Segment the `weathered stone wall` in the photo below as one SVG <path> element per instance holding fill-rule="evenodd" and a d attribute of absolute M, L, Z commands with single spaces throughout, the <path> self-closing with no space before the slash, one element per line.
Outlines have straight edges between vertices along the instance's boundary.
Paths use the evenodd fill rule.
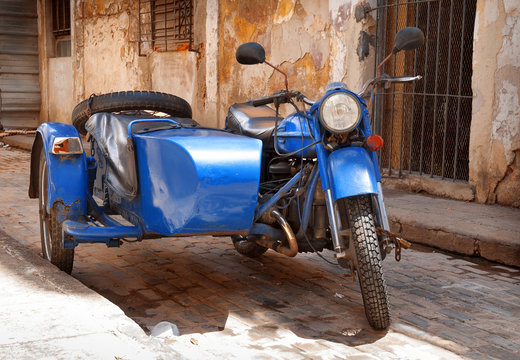
<path fill-rule="evenodd" d="M 93 94 L 127 90 L 152 90 L 168 92 L 181 96 L 192 104 L 195 118 L 206 126 L 223 126 L 228 106 L 244 99 L 268 94 L 283 87 L 283 77 L 266 65 L 245 67 L 236 62 L 234 52 L 242 42 L 257 41 L 265 46 L 268 60 L 288 73 L 290 87 L 301 91 L 311 98 L 320 97 L 328 81 L 344 81 L 353 89 L 359 89 L 364 81 L 373 71 L 373 47 L 368 57 L 360 61 L 356 52 L 361 30 L 373 31 L 374 21 L 370 16 L 361 22 L 356 22 L 353 13 L 359 1 L 321 0 L 283 0 L 255 1 L 209 0 L 195 2 L 194 46 L 198 51 L 153 52 L 139 57 L 138 36 L 138 3 L 130 0 L 75 0 L 72 7 L 72 73 L 57 73 L 47 67 L 48 54 L 43 54 L 45 69 L 42 79 L 49 93 L 58 92 L 50 80 L 59 76 L 67 81 L 71 78 L 72 90 L 68 95 L 67 107 L 78 102 Z M 52 120 L 69 122 L 72 108 L 57 110 L 61 105 L 59 99 L 47 95 L 46 107 Z M 49 24 L 42 39 L 49 38 Z M 50 1 L 40 0 L 48 9 Z"/>
<path fill-rule="evenodd" d="M 375 21 L 370 17 L 358 23 L 354 18 L 354 10 L 359 1 L 321 0 L 261 0 L 243 1 L 222 0 L 220 4 L 220 17 L 219 86 L 220 96 L 219 115 L 225 115 L 228 105 L 245 99 L 269 94 L 284 87 L 283 76 L 266 65 L 242 66 L 235 61 L 234 52 L 241 43 L 252 41 L 258 42 L 265 47 L 267 60 L 273 65 L 279 67 L 288 74 L 290 88 L 300 91 L 310 98 L 317 98 L 323 95 L 327 82 L 344 81 L 353 90 L 360 89 L 364 81 L 373 73 L 374 49 L 370 46 L 370 55 L 362 61 L 358 60 L 357 49 L 361 29 L 374 32 Z M 223 116 L 220 117 L 218 125 L 223 125 Z"/>
<path fill-rule="evenodd" d="M 40 19 L 40 52 L 42 99 L 43 121 L 72 122 L 70 117 L 74 105 L 93 94 L 130 90 L 150 90 L 168 92 L 183 97 L 194 106 L 195 117 L 202 117 L 197 99 L 203 87 L 199 84 L 204 81 L 204 64 L 199 53 L 186 50 L 160 53 L 154 52 L 140 57 L 138 38 L 138 2 L 131 0 L 77 0 L 72 2 L 71 11 L 72 23 L 71 30 L 72 54 L 70 58 L 55 59 L 52 47 L 52 18 L 49 12 L 51 1 L 39 0 Z M 205 35 L 205 22 L 198 22 L 195 27 L 195 44 L 203 44 Z M 195 18 L 205 18 L 205 4 L 195 3 Z M 68 61 L 69 66 L 62 66 Z"/>
<path fill-rule="evenodd" d="M 264 45 L 269 62 L 288 73 L 290 89 L 300 90 L 312 99 L 322 95 L 328 82 L 343 81 L 353 90 L 357 90 L 374 74 L 374 50 L 373 45 L 360 46 L 362 33 L 375 35 L 375 11 L 359 22 L 355 18 L 356 7 L 361 4 L 376 7 L 376 0 L 251 0 L 247 1 L 225 0 L 194 1 L 194 47 L 197 51 L 152 52 L 139 57 L 138 38 L 138 2 L 130 0 L 74 0 L 72 8 L 72 56 L 69 63 L 53 59 L 48 30 L 44 31 L 49 25 L 48 0 L 38 0 L 41 58 L 42 120 L 69 122 L 73 105 L 94 93 L 127 90 L 152 90 L 168 92 L 181 96 L 191 103 L 195 119 L 205 126 L 223 127 L 228 106 L 248 98 L 266 95 L 284 87 L 283 77 L 267 65 L 242 66 L 236 62 L 234 52 L 241 43 L 255 41 Z M 474 187 L 476 201 L 520 206 L 520 75 L 520 3 L 515 0 L 478 0 L 474 39 L 474 57 L 472 85 L 474 93 L 470 149 L 470 184 Z"/>
<path fill-rule="evenodd" d="M 520 207 L 520 34 L 520 3 L 516 0 L 478 0 L 475 24 L 472 86 L 474 95 L 470 141 L 470 182 L 475 188 L 477 202 L 497 203 Z"/>

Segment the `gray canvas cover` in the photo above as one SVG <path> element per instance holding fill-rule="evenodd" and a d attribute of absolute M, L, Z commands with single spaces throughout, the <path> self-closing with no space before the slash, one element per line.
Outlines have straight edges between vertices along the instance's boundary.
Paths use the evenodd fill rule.
<path fill-rule="evenodd" d="M 85 125 L 86 129 L 95 140 L 99 147 L 106 162 L 106 182 L 117 194 L 126 199 L 130 200 L 136 196 L 138 188 L 138 182 L 136 170 L 136 165 L 134 149 L 132 142 L 128 137 L 128 126 L 131 121 L 136 120 L 137 116 L 132 116 L 108 113 L 98 113 L 91 116 Z"/>

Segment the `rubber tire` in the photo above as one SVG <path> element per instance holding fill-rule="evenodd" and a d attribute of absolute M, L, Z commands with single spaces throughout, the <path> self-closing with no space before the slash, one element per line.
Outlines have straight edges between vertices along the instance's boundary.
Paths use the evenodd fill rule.
<path fill-rule="evenodd" d="M 40 229 L 42 252 L 43 257 L 61 270 L 69 274 L 72 272 L 74 257 L 74 248 L 70 249 L 64 249 L 62 239 L 62 230 L 61 225 L 57 220 L 56 215 L 52 213 L 45 215 L 47 202 L 47 167 L 45 155 L 43 149 L 40 153 L 39 174 L 39 207 Z"/>
<path fill-rule="evenodd" d="M 148 110 L 162 112 L 174 117 L 185 118 L 192 118 L 192 109 L 188 102 L 177 96 L 164 93 L 149 91 L 124 91 L 105 94 L 93 97 L 90 106 L 91 114 L 103 112 L 113 112 L 129 110 Z M 84 125 L 89 118 L 88 103 L 89 99 L 80 102 L 73 110 L 72 115 L 72 123 L 80 134 L 86 135 L 86 131 Z"/>
<path fill-rule="evenodd" d="M 357 271 L 365 310 L 366 317 L 371 327 L 377 330 L 382 330 L 387 328 L 390 324 L 389 305 L 385 281 L 383 275 L 382 260 L 374 220 L 371 203 L 371 199 L 369 195 L 365 195 L 343 199 L 352 232 L 353 245 L 357 258 L 358 267 Z"/>
<path fill-rule="evenodd" d="M 253 241 L 247 240 L 247 237 L 239 236 L 234 234 L 231 238 L 234 246 L 238 253 L 245 256 L 252 258 L 256 258 L 264 254 L 268 249 L 268 248 L 259 245 Z"/>

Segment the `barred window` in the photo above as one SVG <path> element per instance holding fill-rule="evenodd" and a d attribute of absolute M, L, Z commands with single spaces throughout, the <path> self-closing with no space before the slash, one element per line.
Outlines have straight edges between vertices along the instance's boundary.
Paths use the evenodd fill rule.
<path fill-rule="evenodd" d="M 60 57 L 71 57 L 71 27 L 70 0 L 52 0 L 52 30 L 54 37 L 54 48 L 55 56 Z"/>
<path fill-rule="evenodd" d="M 158 52 L 192 49 L 193 39 L 193 0 L 139 0 L 139 50 L 140 54 L 145 54 L 151 51 L 160 51 Z"/>
<path fill-rule="evenodd" d="M 70 29 L 71 25 L 70 16 L 70 0 L 52 0 L 52 7 L 53 17 L 52 15 L 53 23 L 53 33 L 55 36 L 70 35 Z"/>

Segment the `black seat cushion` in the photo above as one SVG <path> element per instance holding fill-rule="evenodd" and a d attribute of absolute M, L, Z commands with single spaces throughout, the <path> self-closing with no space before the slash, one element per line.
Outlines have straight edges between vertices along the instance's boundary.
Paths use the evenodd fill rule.
<path fill-rule="evenodd" d="M 226 129 L 231 130 L 231 132 L 262 140 L 265 149 L 272 149 L 274 145 L 272 139 L 272 135 L 275 125 L 276 115 L 275 110 L 265 105 L 256 107 L 247 103 L 239 103 L 231 106 L 226 119 Z M 281 119 L 279 116 L 279 122 Z"/>

